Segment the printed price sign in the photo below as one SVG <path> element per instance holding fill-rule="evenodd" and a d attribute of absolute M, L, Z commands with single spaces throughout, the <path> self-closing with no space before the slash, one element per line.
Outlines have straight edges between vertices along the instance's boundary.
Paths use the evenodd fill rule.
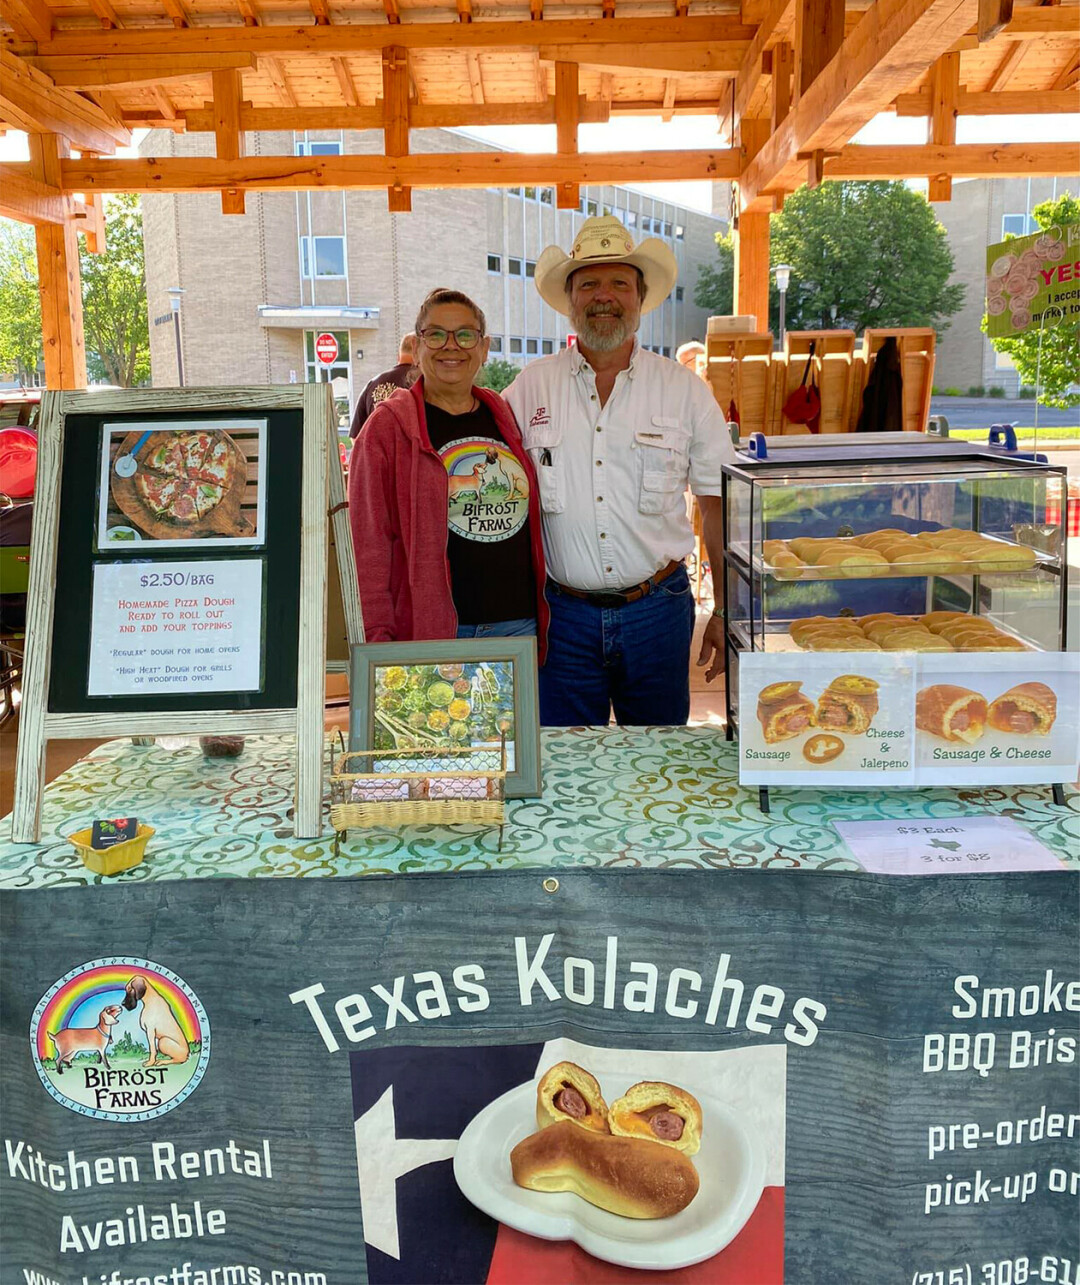
<path fill-rule="evenodd" d="M 261 641 L 263 567 L 261 559 L 173 563 L 150 568 L 146 564 L 112 563 L 94 566 L 89 694 L 93 696 L 145 693 L 258 691 L 261 684 Z"/>
<path fill-rule="evenodd" d="M 913 818 L 906 820 L 835 822 L 835 827 L 864 869 L 873 873 L 899 875 L 993 873 L 1008 871 L 1060 870 L 1063 863 L 1029 831 L 1010 818 L 994 815 L 971 817 L 939 818 Z"/>

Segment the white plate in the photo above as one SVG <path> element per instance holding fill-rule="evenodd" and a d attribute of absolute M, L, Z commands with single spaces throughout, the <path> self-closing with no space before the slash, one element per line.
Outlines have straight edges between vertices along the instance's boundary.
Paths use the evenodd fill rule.
<path fill-rule="evenodd" d="M 506 1093 L 478 1113 L 462 1133 L 454 1158 L 454 1176 L 463 1194 L 484 1213 L 513 1228 L 546 1240 L 572 1240 L 596 1258 L 621 1266 L 655 1270 L 672 1270 L 698 1263 L 715 1255 L 737 1236 L 756 1207 L 764 1186 L 765 1160 L 761 1147 L 755 1143 L 732 1112 L 707 1094 L 691 1089 L 703 1107 L 703 1147 L 692 1159 L 701 1180 L 698 1194 L 687 1208 L 670 1218 L 644 1220 L 625 1218 L 600 1209 L 571 1193 L 540 1193 L 517 1187 L 511 1177 L 510 1152 L 516 1144 L 535 1131 L 536 1084 L 526 1083 Z"/>

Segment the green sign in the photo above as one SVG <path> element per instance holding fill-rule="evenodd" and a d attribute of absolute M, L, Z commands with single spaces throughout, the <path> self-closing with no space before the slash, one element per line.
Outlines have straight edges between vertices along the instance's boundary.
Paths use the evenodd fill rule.
<path fill-rule="evenodd" d="M 1053 326 L 1080 318 L 1080 223 L 1052 227 L 1022 238 L 1013 238 L 987 248 L 986 307 L 988 321 L 987 334 L 991 339 L 1009 337 L 1043 325 Z"/>

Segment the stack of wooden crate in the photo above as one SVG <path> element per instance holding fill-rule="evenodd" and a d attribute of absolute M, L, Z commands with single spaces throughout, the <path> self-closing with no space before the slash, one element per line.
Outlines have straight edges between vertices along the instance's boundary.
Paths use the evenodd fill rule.
<path fill-rule="evenodd" d="M 847 329 L 787 332 L 782 351 L 774 351 L 773 336 L 767 332 L 708 333 L 706 344 L 706 377 L 725 416 L 734 403 L 742 437 L 757 431 L 768 435 L 809 434 L 808 426 L 790 422 L 782 412 L 789 396 L 802 382 L 808 359 L 822 401 L 818 433 L 854 432 L 862 406 L 863 394 L 878 353 L 888 336 L 896 337 L 900 354 L 903 380 L 903 422 L 905 431 L 925 431 L 929 413 L 935 357 L 936 334 L 932 328 L 866 330 L 858 347 L 855 332 Z"/>

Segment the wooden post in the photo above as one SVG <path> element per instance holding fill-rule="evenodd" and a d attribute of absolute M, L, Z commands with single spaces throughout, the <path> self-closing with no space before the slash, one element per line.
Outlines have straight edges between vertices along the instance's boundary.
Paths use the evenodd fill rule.
<path fill-rule="evenodd" d="M 557 61 L 555 65 L 555 111 L 557 134 L 557 152 L 561 155 L 576 155 L 578 151 L 579 68 L 577 63 Z M 576 183 L 560 182 L 556 190 L 557 208 L 573 209 L 578 207 L 580 198 L 579 187 Z"/>
<path fill-rule="evenodd" d="M 794 51 L 788 42 L 779 42 L 772 51 L 772 127 L 773 133 L 782 124 L 790 109 L 794 63 Z"/>
<path fill-rule="evenodd" d="M 960 85 L 960 53 L 946 53 L 933 65 L 930 78 L 931 118 L 929 122 L 928 141 L 935 145 L 953 145 L 956 141 L 956 124 Z M 928 198 L 931 202 L 951 200 L 952 180 L 948 175 L 930 175 Z"/>
<path fill-rule="evenodd" d="M 63 225 L 39 224 L 35 228 L 46 386 L 51 389 L 74 389 L 86 387 L 87 381 L 77 230 L 72 214 L 70 199 L 64 198 L 65 219 Z M 32 133 L 28 135 L 31 177 L 54 188 L 61 187 L 60 159 L 68 155 L 68 145 L 56 135 Z"/>
<path fill-rule="evenodd" d="M 240 130 L 241 92 L 241 73 L 237 68 L 212 71 L 213 92 L 214 129 L 216 142 L 216 154 L 219 160 L 237 161 L 243 153 L 243 137 Z M 243 190 L 233 189 L 223 189 L 221 195 L 223 215 L 243 214 L 245 210 L 245 195 Z"/>
<path fill-rule="evenodd" d="M 844 38 L 845 14 L 845 0 L 798 0 L 796 5 L 795 44 L 795 102 L 799 101 L 816 78 L 839 50 Z"/>
<path fill-rule="evenodd" d="M 766 212 L 743 213 L 739 217 L 734 233 L 734 314 L 739 315 L 754 315 L 757 332 L 769 330 L 769 306 L 770 213 Z M 763 118 L 743 118 L 739 123 L 744 168 L 759 152 L 770 136 L 770 120 Z"/>
<path fill-rule="evenodd" d="M 409 79 L 407 50 L 399 45 L 386 48 L 383 57 L 384 150 L 386 157 L 400 157 L 409 155 Z M 411 189 L 397 183 L 388 188 L 388 207 L 391 212 L 411 212 Z"/>

